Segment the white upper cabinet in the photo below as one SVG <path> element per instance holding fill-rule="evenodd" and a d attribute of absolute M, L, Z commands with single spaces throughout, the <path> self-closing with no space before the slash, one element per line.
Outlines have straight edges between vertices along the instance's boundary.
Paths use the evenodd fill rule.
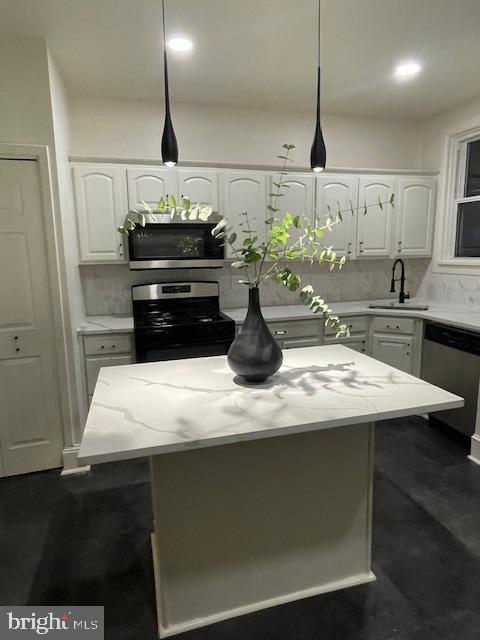
<path fill-rule="evenodd" d="M 345 255 L 351 258 L 355 257 L 357 210 L 352 216 L 351 209 L 357 207 L 358 195 L 358 177 L 345 175 L 324 175 L 316 178 L 316 214 L 321 222 L 325 222 L 329 216 L 329 207 L 332 214 L 336 213 L 340 206 L 343 220 L 339 223 L 332 226 L 330 231 L 326 230 L 323 241 L 326 246 L 330 246 L 339 255 Z"/>
<path fill-rule="evenodd" d="M 400 177 L 398 181 L 398 196 L 396 193 L 396 205 L 394 214 L 396 219 L 396 230 L 394 251 L 397 256 L 431 256 L 434 219 L 436 180 L 432 178 L 421 177 L 417 178 L 407 177 Z"/>
<path fill-rule="evenodd" d="M 285 213 L 289 213 L 293 216 L 300 216 L 303 220 L 305 216 L 311 222 L 313 218 L 313 203 L 314 199 L 313 180 L 313 174 L 301 174 L 299 173 L 286 176 L 281 176 L 277 174 L 273 174 L 269 177 L 268 184 L 269 188 L 268 203 L 280 210 L 275 214 L 271 214 L 281 219 Z M 292 226 L 289 230 L 290 237 L 289 244 L 294 242 L 300 237 L 300 232 Z M 277 199 L 270 194 L 276 194 L 278 190 L 274 183 L 280 184 L 280 178 L 282 178 L 281 184 L 284 187 L 279 190 L 280 195 Z M 269 212 L 267 217 L 271 217 Z"/>
<path fill-rule="evenodd" d="M 248 213 L 248 219 L 251 231 L 258 236 L 260 242 L 265 240 L 265 228 L 267 196 L 266 189 L 266 175 L 259 171 L 223 171 L 222 176 L 222 183 L 223 213 L 227 219 L 229 225 L 238 235 L 238 243 L 248 236 L 242 232 L 247 230 L 246 217 L 243 213 Z M 236 257 L 232 253 L 230 247 L 227 247 L 227 258 Z"/>
<path fill-rule="evenodd" d="M 372 257 L 377 256 L 388 257 L 392 256 L 392 207 L 388 205 L 384 206 L 382 211 L 378 205 L 369 207 L 366 214 L 360 209 L 357 213 L 357 257 Z M 395 179 L 384 176 L 365 176 L 359 178 L 359 193 L 358 204 L 361 208 L 366 204 L 376 204 L 379 200 L 383 203 L 389 201 L 394 191 Z"/>
<path fill-rule="evenodd" d="M 128 204 L 129 210 L 136 209 L 143 211 L 142 200 L 154 209 L 157 205 L 158 201 L 163 197 L 170 195 L 177 197 L 177 174 L 175 168 L 150 167 L 144 165 L 144 167 L 127 168 L 128 198 Z"/>
<path fill-rule="evenodd" d="M 84 164 L 73 166 L 73 175 L 80 247 L 81 262 L 98 262 L 123 260 L 125 255 L 124 246 L 124 236 L 117 231 L 118 226 L 122 225 L 128 212 L 125 176 L 125 169 L 117 165 Z"/>
<path fill-rule="evenodd" d="M 202 169 L 188 169 L 178 168 L 178 196 L 184 195 L 189 198 L 192 204 L 199 204 L 205 206 L 211 206 L 215 212 L 219 210 L 218 189 L 218 174 L 216 170 Z"/>

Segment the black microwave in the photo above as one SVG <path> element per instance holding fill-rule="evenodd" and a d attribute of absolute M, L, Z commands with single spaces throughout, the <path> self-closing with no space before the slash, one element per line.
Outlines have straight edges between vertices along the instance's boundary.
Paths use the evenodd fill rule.
<path fill-rule="evenodd" d="M 129 257 L 129 265 L 131 270 L 157 269 L 168 268 L 217 268 L 224 265 L 224 239 L 218 239 L 212 235 L 212 230 L 216 225 L 212 223 L 199 223 L 195 222 L 179 223 L 167 222 L 165 223 L 151 223 L 144 226 L 136 226 L 134 230 L 130 232 L 128 237 Z"/>

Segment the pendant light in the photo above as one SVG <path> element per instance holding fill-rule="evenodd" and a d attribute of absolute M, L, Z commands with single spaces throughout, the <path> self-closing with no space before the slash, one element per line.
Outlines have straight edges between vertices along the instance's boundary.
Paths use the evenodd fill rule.
<path fill-rule="evenodd" d="M 162 160 L 167 167 L 172 167 L 178 162 L 178 149 L 177 142 L 171 118 L 170 109 L 167 58 L 165 24 L 165 11 L 164 0 L 162 2 L 163 43 L 164 67 L 165 101 L 165 121 L 161 144 Z"/>
<path fill-rule="evenodd" d="M 310 160 L 311 169 L 315 172 L 320 172 L 324 170 L 326 165 L 326 150 L 321 126 L 320 119 L 320 85 L 321 81 L 320 64 L 320 53 L 321 15 L 321 0 L 319 0 L 318 5 L 318 52 L 317 75 L 317 97 L 316 120 L 316 124 L 315 133 L 311 149 Z"/>

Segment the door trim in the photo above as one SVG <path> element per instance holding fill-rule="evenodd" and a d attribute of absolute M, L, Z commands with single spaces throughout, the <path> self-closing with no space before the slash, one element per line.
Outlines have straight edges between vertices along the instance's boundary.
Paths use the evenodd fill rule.
<path fill-rule="evenodd" d="M 52 309 L 55 355 L 58 371 L 58 386 L 62 428 L 63 449 L 75 444 L 76 433 L 80 427 L 79 409 L 76 397 L 74 367 L 74 350 L 67 287 L 62 228 L 58 189 L 56 185 L 56 165 L 52 161 L 49 147 L 44 145 L 0 143 L 0 160 L 33 160 L 37 163 L 42 213 L 47 249 L 47 266 Z"/>

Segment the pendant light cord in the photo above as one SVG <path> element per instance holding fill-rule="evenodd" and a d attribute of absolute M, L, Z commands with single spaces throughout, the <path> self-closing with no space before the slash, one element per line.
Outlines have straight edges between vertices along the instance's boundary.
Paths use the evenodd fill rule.
<path fill-rule="evenodd" d="M 321 81 L 320 74 L 320 60 L 321 38 L 321 0 L 318 0 L 318 40 L 317 63 L 317 123 L 320 119 L 320 79 Z"/>
<path fill-rule="evenodd" d="M 318 62 L 317 66 L 320 67 L 320 59 L 321 39 L 321 0 L 319 0 L 318 5 L 318 52 L 317 54 L 318 58 Z"/>
<path fill-rule="evenodd" d="M 164 0 L 162 0 L 162 20 L 163 40 L 164 62 L 164 77 L 165 99 L 165 105 L 166 113 L 170 114 L 169 94 L 168 77 L 167 59 L 166 40 L 165 17 L 165 4 Z"/>

